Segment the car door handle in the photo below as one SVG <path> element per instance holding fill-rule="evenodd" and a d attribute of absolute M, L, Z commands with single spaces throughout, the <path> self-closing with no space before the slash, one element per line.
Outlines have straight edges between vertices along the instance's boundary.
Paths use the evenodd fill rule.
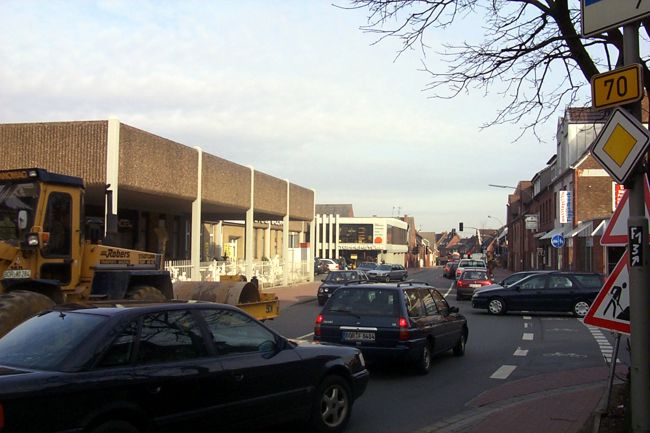
<path fill-rule="evenodd" d="M 149 393 L 153 395 L 159 394 L 161 392 L 162 388 L 161 386 L 156 386 L 149 389 Z"/>
<path fill-rule="evenodd" d="M 242 373 L 231 373 L 231 375 L 236 382 L 241 382 L 244 378 L 244 374 Z"/>

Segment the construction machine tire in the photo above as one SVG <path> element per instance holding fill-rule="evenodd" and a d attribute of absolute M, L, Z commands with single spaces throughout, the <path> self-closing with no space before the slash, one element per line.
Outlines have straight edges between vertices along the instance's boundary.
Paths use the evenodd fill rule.
<path fill-rule="evenodd" d="M 17 290 L 0 295 L 0 338 L 21 323 L 42 311 L 50 309 L 55 305 L 54 301 L 48 297 L 40 293 L 27 290 Z"/>
<path fill-rule="evenodd" d="M 143 285 L 141 286 L 136 286 L 130 289 L 127 294 L 127 299 L 136 300 L 164 301 L 166 300 L 166 298 L 161 291 L 154 287 L 150 286 Z"/>

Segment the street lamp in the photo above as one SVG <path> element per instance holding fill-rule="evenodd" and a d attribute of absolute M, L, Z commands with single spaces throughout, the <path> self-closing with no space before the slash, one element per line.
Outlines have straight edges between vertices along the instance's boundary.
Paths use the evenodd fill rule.
<path fill-rule="evenodd" d="M 503 228 L 504 225 L 502 221 L 499 218 L 489 215 L 486 217 L 497 220 Z"/>

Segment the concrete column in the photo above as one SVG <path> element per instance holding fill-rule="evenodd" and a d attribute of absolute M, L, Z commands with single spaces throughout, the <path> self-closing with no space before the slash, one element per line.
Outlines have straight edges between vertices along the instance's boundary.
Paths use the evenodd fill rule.
<path fill-rule="evenodd" d="M 271 229 L 271 224 L 270 220 L 267 224 L 267 228 L 265 229 L 264 248 L 264 256 L 266 256 L 270 261 L 271 257 L 271 238 L 272 234 Z"/>
<path fill-rule="evenodd" d="M 118 118 L 111 116 L 108 120 L 107 142 L 106 151 L 106 184 L 110 186 L 112 193 L 111 207 L 115 215 L 117 215 L 118 209 L 118 196 L 119 174 L 120 131 L 120 122 Z M 106 235 L 108 227 L 108 203 L 105 203 L 105 230 L 104 235 Z"/>
<path fill-rule="evenodd" d="M 313 238 L 314 240 L 314 246 L 315 256 L 319 257 L 323 257 L 322 248 L 322 244 L 320 238 L 320 227 L 322 223 L 322 219 L 321 219 L 320 215 L 315 215 L 314 220 L 315 221 L 314 226 L 314 231 L 315 233 Z"/>
<path fill-rule="evenodd" d="M 285 179 L 286 185 L 286 209 L 285 214 L 283 218 L 283 232 L 282 230 L 283 253 L 282 253 L 284 265 L 283 280 L 283 285 L 287 286 L 288 282 L 288 273 L 290 269 L 293 269 L 293 264 L 290 260 L 289 255 L 289 227 L 290 197 L 290 185 L 289 181 Z"/>
<path fill-rule="evenodd" d="M 191 248 L 190 255 L 192 268 L 191 273 L 191 281 L 201 281 L 200 268 L 200 251 L 201 247 L 200 242 L 202 205 L 202 149 L 197 146 L 193 147 L 197 150 L 198 161 L 197 168 L 197 191 L 196 198 L 193 202 L 192 206 L 191 227 Z"/>
<path fill-rule="evenodd" d="M 245 253 L 246 273 L 246 277 L 249 282 L 253 275 L 253 258 L 254 254 L 253 249 L 253 240 L 254 218 L 254 190 L 255 192 L 254 178 L 255 172 L 253 167 L 249 166 L 251 172 L 250 185 L 250 206 L 246 213 L 245 230 Z"/>
<path fill-rule="evenodd" d="M 334 230 L 335 228 L 334 235 L 334 241 L 333 239 L 336 257 L 338 260 L 339 256 L 338 240 L 339 234 L 339 214 L 335 214 L 335 221 Z"/>
<path fill-rule="evenodd" d="M 215 244 L 215 255 L 220 262 L 222 260 L 223 252 L 223 221 L 219 221 L 219 223 L 214 226 L 214 236 L 213 240 Z"/>
<path fill-rule="evenodd" d="M 317 244 L 315 240 L 315 235 L 316 231 L 315 229 L 316 217 L 315 210 L 316 192 L 312 188 L 313 198 L 313 205 L 312 218 L 309 224 L 309 238 L 310 242 L 309 245 L 310 247 L 308 257 L 308 282 L 314 281 L 314 259 L 316 256 L 316 252 Z"/>

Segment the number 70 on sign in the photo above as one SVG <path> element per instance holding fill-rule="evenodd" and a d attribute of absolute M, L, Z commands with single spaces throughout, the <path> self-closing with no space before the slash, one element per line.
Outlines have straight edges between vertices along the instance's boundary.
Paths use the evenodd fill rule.
<path fill-rule="evenodd" d="M 643 95 L 641 75 L 642 68 L 638 63 L 593 76 L 591 81 L 592 99 L 592 106 L 598 109 L 627 104 L 641 100 Z"/>

